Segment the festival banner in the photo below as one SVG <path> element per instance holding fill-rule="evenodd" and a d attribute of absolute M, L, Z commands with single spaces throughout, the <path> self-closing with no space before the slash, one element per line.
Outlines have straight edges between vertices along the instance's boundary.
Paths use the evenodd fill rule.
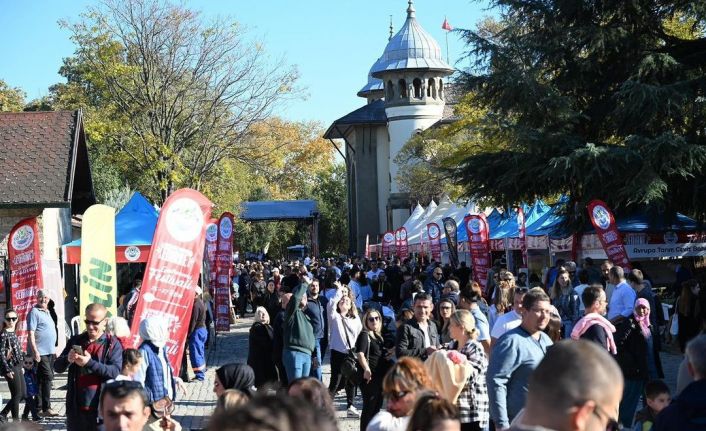
<path fill-rule="evenodd" d="M 401 227 L 399 230 L 400 236 L 400 240 L 398 256 L 402 259 L 407 258 L 409 254 L 408 238 L 407 231 L 405 227 Z"/>
<path fill-rule="evenodd" d="M 43 289 L 40 249 L 40 240 L 37 219 L 33 217 L 22 220 L 13 227 L 8 238 L 8 255 L 10 271 L 11 295 L 11 305 L 17 313 L 18 319 L 15 332 L 24 351 L 26 351 L 27 340 L 28 336 L 26 318 L 29 311 L 36 302 L 36 291 Z"/>
<path fill-rule="evenodd" d="M 180 189 L 173 193 L 166 201 L 160 212 L 146 268 L 141 291 L 131 329 L 132 348 L 138 348 L 141 342 L 139 331 L 140 322 L 151 317 L 157 317 L 166 322 L 169 329 L 166 350 L 175 375 L 179 375 L 197 283 L 201 269 L 205 242 L 205 230 L 211 215 L 211 202 L 199 192 L 191 189 Z"/>
<path fill-rule="evenodd" d="M 455 221 L 452 217 L 447 217 L 442 220 L 446 237 L 447 247 L 449 251 L 449 256 L 451 264 L 454 269 L 458 267 L 459 262 L 458 255 L 457 226 Z"/>
<path fill-rule="evenodd" d="M 117 286 L 115 240 L 115 209 L 107 205 L 96 204 L 88 208 L 83 215 L 82 229 L 80 277 L 79 314 L 85 318 L 85 308 L 88 304 L 95 303 L 104 305 L 108 311 L 107 317 L 117 316 Z"/>
<path fill-rule="evenodd" d="M 467 231 L 472 261 L 472 270 L 474 280 L 479 283 L 484 294 L 487 295 L 487 276 L 490 265 L 490 259 L 489 234 L 488 223 L 485 215 L 481 213 L 478 215 L 467 215 L 464 219 L 464 225 Z"/>
<path fill-rule="evenodd" d="M 384 259 L 388 258 L 390 254 L 390 246 L 394 243 L 395 239 L 395 235 L 392 231 L 388 231 L 383 234 L 382 245 L 382 254 Z"/>
<path fill-rule="evenodd" d="M 441 231 L 437 223 L 432 222 L 432 223 L 427 224 L 427 229 L 429 240 L 430 248 L 432 259 L 437 262 L 441 262 L 441 248 L 440 237 Z"/>
<path fill-rule="evenodd" d="M 365 245 L 365 259 L 369 260 L 370 258 L 370 253 L 369 234 L 366 234 Z"/>
<path fill-rule="evenodd" d="M 401 234 L 400 229 L 396 229 L 394 233 L 395 237 L 395 254 L 398 259 L 401 255 L 400 253 L 401 251 Z"/>
<path fill-rule="evenodd" d="M 234 218 L 233 214 L 229 212 L 225 212 L 221 216 L 218 222 L 218 233 L 216 259 L 217 279 L 214 301 L 215 301 L 215 328 L 216 332 L 227 332 L 230 328 L 230 307 L 231 301 L 230 292 L 231 282 L 233 271 L 233 232 Z"/>
<path fill-rule="evenodd" d="M 528 268 L 528 253 L 526 231 L 526 221 L 524 211 L 520 205 L 517 212 L 517 220 L 519 231 L 520 248 L 522 253 L 522 268 Z"/>
<path fill-rule="evenodd" d="M 206 256 L 206 261 L 208 265 L 208 279 L 209 281 L 208 292 L 212 299 L 215 297 L 217 270 L 216 261 L 216 257 L 218 234 L 218 220 L 214 218 L 211 218 L 206 228 L 205 250 Z"/>
<path fill-rule="evenodd" d="M 615 265 L 620 266 L 627 270 L 631 270 L 632 268 L 620 234 L 617 229 L 614 216 L 608 208 L 607 204 L 600 200 L 594 200 L 589 203 L 587 208 L 591 222 L 596 230 L 600 241 L 608 257 Z"/>

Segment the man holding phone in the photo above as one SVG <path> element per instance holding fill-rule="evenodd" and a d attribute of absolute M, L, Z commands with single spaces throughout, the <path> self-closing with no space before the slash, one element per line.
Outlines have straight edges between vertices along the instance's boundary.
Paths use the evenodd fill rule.
<path fill-rule="evenodd" d="M 97 422 L 99 398 L 101 385 L 108 381 L 117 377 L 122 367 L 122 347 L 118 339 L 105 333 L 107 310 L 102 304 L 93 303 L 87 306 L 84 313 L 86 330 L 82 333 L 70 339 L 66 347 L 54 364 L 55 371 L 59 373 L 68 372 L 66 411 L 68 431 L 90 431 L 97 430 Z"/>

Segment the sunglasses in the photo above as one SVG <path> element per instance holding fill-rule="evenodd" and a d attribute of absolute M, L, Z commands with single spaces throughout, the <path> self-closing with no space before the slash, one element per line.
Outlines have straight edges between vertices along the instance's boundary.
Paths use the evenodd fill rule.
<path fill-rule="evenodd" d="M 84 322 L 87 326 L 91 325 L 93 326 L 97 326 L 101 324 L 105 319 L 98 321 L 96 321 L 85 319 Z"/>
<path fill-rule="evenodd" d="M 403 398 L 411 392 L 409 391 L 398 391 L 394 392 L 389 392 L 384 395 L 391 400 L 396 401 L 397 401 Z"/>
<path fill-rule="evenodd" d="M 6 317 L 5 320 L 8 321 L 17 321 L 18 319 L 18 317 Z"/>
<path fill-rule="evenodd" d="M 596 404 L 592 413 L 600 419 L 603 420 L 602 416 L 608 419 L 608 423 L 606 425 L 606 431 L 618 431 L 623 429 L 623 426 L 615 419 L 611 417 L 601 408 Z"/>
<path fill-rule="evenodd" d="M 375 322 L 380 320 L 380 317 L 378 316 L 371 316 L 367 318 L 368 323 L 369 322 Z"/>

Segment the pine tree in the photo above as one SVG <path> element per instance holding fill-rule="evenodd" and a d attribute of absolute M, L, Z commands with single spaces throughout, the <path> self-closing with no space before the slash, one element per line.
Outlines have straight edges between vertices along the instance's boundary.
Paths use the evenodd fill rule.
<path fill-rule="evenodd" d="M 463 31 L 472 65 L 460 78 L 465 90 L 474 94 L 473 100 L 487 113 L 473 125 L 486 140 L 499 143 L 496 150 L 469 154 L 452 171 L 471 197 L 490 199 L 495 204 L 506 205 L 559 194 L 569 195 L 569 215 L 574 222 L 581 221 L 587 201 L 601 197 L 617 210 L 647 205 L 670 212 L 682 211 L 704 219 L 706 215 L 706 68 L 706 1 L 613 0 L 494 0 L 491 4 L 501 12 L 498 25 Z"/>

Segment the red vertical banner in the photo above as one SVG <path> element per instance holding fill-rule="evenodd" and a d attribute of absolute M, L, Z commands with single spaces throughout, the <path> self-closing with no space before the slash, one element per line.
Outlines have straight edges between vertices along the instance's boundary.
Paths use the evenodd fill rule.
<path fill-rule="evenodd" d="M 131 331 L 133 348 L 139 347 L 141 340 L 139 334 L 140 322 L 151 317 L 157 317 L 166 322 L 169 329 L 168 340 L 165 348 L 175 375 L 179 374 L 195 293 L 201 270 L 205 245 L 205 231 L 211 215 L 211 202 L 199 192 L 191 189 L 180 189 L 169 196 L 160 212 L 147 263 L 140 297 L 137 304 Z"/>
<path fill-rule="evenodd" d="M 467 215 L 464 219 L 464 225 L 467 231 L 472 262 L 473 279 L 479 283 L 485 295 L 487 295 L 486 288 L 488 270 L 490 266 L 490 251 L 488 221 L 483 213 L 479 215 Z"/>
<path fill-rule="evenodd" d="M 429 240 L 430 248 L 430 252 L 433 260 L 437 262 L 441 262 L 441 246 L 440 237 L 441 231 L 437 223 L 428 223 L 427 226 L 427 231 Z"/>
<path fill-rule="evenodd" d="M 520 248 L 522 255 L 522 268 L 528 268 L 528 251 L 526 233 L 526 221 L 524 211 L 520 205 L 517 212 L 517 220 L 519 231 Z"/>
<path fill-rule="evenodd" d="M 597 232 L 598 237 L 608 257 L 614 265 L 620 266 L 630 271 L 632 268 L 620 234 L 616 225 L 614 216 L 608 207 L 606 203 L 600 200 L 594 200 L 589 203 L 587 207 L 590 219 Z"/>
<path fill-rule="evenodd" d="M 13 227 L 8 238 L 8 254 L 10 271 L 11 295 L 11 304 L 17 313 L 18 319 L 15 332 L 24 351 L 26 348 L 28 335 L 26 317 L 35 302 L 36 292 L 43 288 L 41 265 L 40 242 L 38 226 L 36 217 L 23 219 Z"/>
<path fill-rule="evenodd" d="M 399 251 L 398 256 L 402 259 L 407 258 L 409 254 L 408 240 L 407 235 L 407 231 L 405 227 L 401 227 L 399 230 L 400 234 L 400 240 Z"/>
<path fill-rule="evenodd" d="M 382 243 L 382 255 L 383 259 L 387 259 L 390 255 L 390 248 L 392 244 L 394 244 L 395 239 L 395 235 L 392 231 L 388 231 L 383 234 Z"/>
<path fill-rule="evenodd" d="M 233 271 L 233 235 L 234 215 L 228 212 L 224 212 L 221 216 L 218 222 L 218 234 L 216 258 L 217 279 L 214 301 L 215 299 L 215 328 L 216 332 L 227 332 L 230 328 L 230 307 L 231 301 L 230 292 L 231 282 Z"/>
<path fill-rule="evenodd" d="M 395 256 L 399 258 L 401 256 L 400 251 L 401 253 L 401 236 L 400 229 L 396 229 L 394 233 L 395 237 Z"/>
<path fill-rule="evenodd" d="M 217 275 L 216 258 L 218 231 L 218 219 L 211 218 L 206 229 L 206 239 L 205 241 L 206 253 L 209 271 L 209 282 L 208 291 L 211 298 L 215 298 L 216 280 Z"/>

